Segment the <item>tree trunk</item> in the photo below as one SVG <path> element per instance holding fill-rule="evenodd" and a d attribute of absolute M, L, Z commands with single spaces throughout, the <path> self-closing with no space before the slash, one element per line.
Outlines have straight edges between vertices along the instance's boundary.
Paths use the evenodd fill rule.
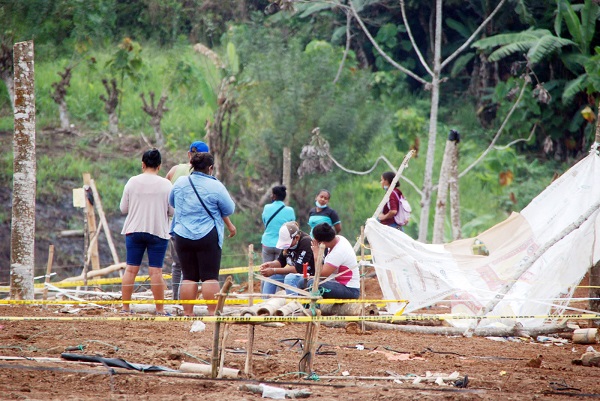
<path fill-rule="evenodd" d="M 150 124 L 154 131 L 155 135 L 155 143 L 158 148 L 162 148 L 164 144 L 164 137 L 161 128 L 161 121 L 165 112 L 170 110 L 164 106 L 167 99 L 167 96 L 163 94 L 157 104 L 155 104 L 155 94 L 151 90 L 150 95 L 150 103 L 147 102 L 144 93 L 140 94 L 143 104 L 142 110 L 151 117 Z"/>
<path fill-rule="evenodd" d="M 14 132 L 13 191 L 11 238 L 10 295 L 12 299 L 34 299 L 34 284 L 35 218 L 36 175 L 35 132 L 35 118 L 34 55 L 33 41 L 16 43 L 14 47 L 15 94 L 14 115 Z"/>
<path fill-rule="evenodd" d="M 105 111 L 108 115 L 108 130 L 112 137 L 118 135 L 118 119 L 117 108 L 119 100 L 118 97 L 119 91 L 117 87 L 116 79 L 112 78 L 110 83 L 105 79 L 101 80 L 104 86 L 108 96 L 100 95 L 99 97 L 105 104 Z"/>
<path fill-rule="evenodd" d="M 590 300 L 589 303 L 589 310 L 596 312 L 600 312 L 600 261 L 590 269 L 589 276 L 589 286 L 590 284 L 589 295 Z M 596 122 L 595 141 L 595 146 L 600 146 L 600 124 L 600 100 L 598 106 L 598 110 Z M 594 323 L 596 326 L 600 326 L 600 321 L 595 319 Z"/>
<path fill-rule="evenodd" d="M 446 215 L 446 208 L 448 196 L 448 191 L 450 188 L 451 196 L 451 215 L 453 239 L 460 235 L 459 201 L 458 186 L 458 148 L 459 136 L 458 132 L 452 130 L 449 135 L 444 154 L 438 184 L 438 190 L 432 243 L 439 244 L 444 242 L 444 238 Z"/>
<path fill-rule="evenodd" d="M 432 90 L 431 100 L 430 119 L 428 144 L 424 178 L 423 185 L 423 193 L 421 201 L 421 211 L 418 240 L 421 242 L 427 242 L 429 218 L 432 190 L 432 178 L 434 163 L 435 149 L 435 145 L 437 133 L 437 127 L 439 104 L 441 61 L 441 46 L 442 14 L 442 0 L 436 0 L 436 16 L 434 62 L 433 75 L 431 85 L 431 92 Z"/>
<path fill-rule="evenodd" d="M 450 176 L 448 183 L 449 184 L 450 200 L 450 206 L 452 233 L 452 240 L 459 240 L 462 236 L 462 232 L 460 214 L 460 198 L 459 189 L 458 162 L 459 158 L 458 151 L 458 140 L 453 147 L 453 150 L 451 155 Z"/>
<path fill-rule="evenodd" d="M 6 86 L 7 92 L 8 92 L 12 108 L 13 108 L 14 111 L 15 103 L 15 95 L 14 80 L 13 76 L 6 73 L 7 74 L 2 74 L 2 80 Z"/>
<path fill-rule="evenodd" d="M 73 67 L 66 67 L 63 73 L 59 72 L 58 74 L 61 78 L 61 80 L 52 84 L 54 91 L 51 95 L 52 99 L 57 103 L 59 110 L 59 116 L 62 129 L 67 130 L 70 128 L 70 123 L 67 109 L 67 105 L 65 99 L 67 93 L 67 89 L 70 85 L 70 80 L 72 75 L 72 71 Z"/>
<path fill-rule="evenodd" d="M 66 102 L 63 100 L 58 104 L 61 129 L 67 130 L 70 129 L 70 123 Z"/>
<path fill-rule="evenodd" d="M 455 146 L 454 142 L 449 139 L 447 139 L 445 151 L 442 162 L 438 183 L 438 189 L 433 231 L 432 240 L 432 244 L 440 244 L 444 242 L 444 238 L 446 210 L 446 206 L 448 195 L 448 181 L 450 173 L 451 157 L 452 150 Z"/>
<path fill-rule="evenodd" d="M 283 185 L 286 186 L 288 192 L 291 192 L 291 151 L 289 147 L 284 147 L 283 152 Z M 289 198 L 291 197 L 287 197 L 284 201 L 286 205 L 289 205 Z"/>
<path fill-rule="evenodd" d="M 111 136 L 117 136 L 119 132 L 118 129 L 118 116 L 116 110 L 111 112 L 110 112 L 108 116 L 108 130 Z"/>
<path fill-rule="evenodd" d="M 14 110 L 15 97 L 14 80 L 13 53 L 13 49 L 9 46 L 3 43 L 0 43 L 0 77 L 6 86 L 9 96 L 13 110 Z"/>
<path fill-rule="evenodd" d="M 239 137 L 234 137 L 231 131 L 231 120 L 233 115 L 233 111 L 237 106 L 235 100 L 232 96 L 230 90 L 230 84 L 236 81 L 234 77 L 226 77 L 222 79 L 218 92 L 217 101 L 218 106 L 215 112 L 213 122 L 208 121 L 206 128 L 208 143 L 215 160 L 214 164 L 215 176 L 220 180 L 227 183 L 236 167 L 232 162 L 233 156 L 239 145 Z"/>

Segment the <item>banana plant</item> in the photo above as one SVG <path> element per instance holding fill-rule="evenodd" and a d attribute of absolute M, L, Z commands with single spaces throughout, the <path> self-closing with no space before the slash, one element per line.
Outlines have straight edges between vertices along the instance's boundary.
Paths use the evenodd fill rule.
<path fill-rule="evenodd" d="M 589 93 L 600 90 L 589 77 L 588 73 L 591 55 L 591 45 L 595 32 L 596 22 L 600 16 L 600 6 L 593 0 L 585 0 L 583 4 L 573 5 L 567 0 L 556 0 L 557 10 L 554 26 L 554 33 L 547 29 L 530 29 L 520 32 L 501 34 L 479 40 L 472 45 L 478 49 L 483 50 L 493 50 L 489 56 L 489 62 L 498 61 L 512 55 L 521 53 L 526 54 L 527 59 L 531 66 L 544 62 L 557 53 L 565 67 L 577 77 L 565 83 L 562 98 L 565 104 L 571 103 L 577 94 L 585 91 Z M 567 29 L 568 38 L 563 36 L 563 22 Z"/>

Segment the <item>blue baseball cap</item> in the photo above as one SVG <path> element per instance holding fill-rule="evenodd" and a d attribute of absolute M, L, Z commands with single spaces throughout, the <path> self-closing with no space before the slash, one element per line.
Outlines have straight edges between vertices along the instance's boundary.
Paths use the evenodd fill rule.
<path fill-rule="evenodd" d="M 209 152 L 209 148 L 208 146 L 205 142 L 201 141 L 194 141 L 190 146 L 189 151 L 192 152 Z"/>

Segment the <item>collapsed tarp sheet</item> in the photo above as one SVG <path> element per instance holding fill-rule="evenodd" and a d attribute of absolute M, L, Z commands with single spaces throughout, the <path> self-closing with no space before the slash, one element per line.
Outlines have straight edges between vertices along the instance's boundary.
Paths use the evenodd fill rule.
<path fill-rule="evenodd" d="M 370 245 L 379 282 L 385 299 L 408 299 L 407 313 L 446 300 L 451 300 L 452 314 L 459 314 L 465 318 L 449 320 L 455 327 L 467 327 L 476 322 L 468 316 L 480 315 L 483 308 L 495 299 L 503 298 L 487 315 L 481 326 L 500 323 L 512 326 L 518 322 L 527 327 L 539 327 L 549 320 L 537 316 L 562 313 L 577 286 L 590 267 L 597 262 L 600 255 L 600 214 L 595 206 L 600 200 L 600 156 L 591 153 L 556 180 L 519 213 L 514 213 L 507 219 L 476 237 L 438 245 L 420 243 L 402 232 L 383 225 L 372 219 L 367 220 L 365 232 Z M 589 210 L 594 210 L 588 219 L 549 248 L 519 277 L 514 276 L 534 255 L 559 238 L 563 232 Z M 489 256 L 474 255 L 473 250 L 475 239 L 483 242 L 489 251 Z M 401 304 L 390 304 L 389 308 L 393 313 L 399 310 Z M 501 290 L 506 286 L 511 288 L 504 295 Z"/>
<path fill-rule="evenodd" d="M 132 363 L 129 362 L 120 358 L 107 358 L 99 356 L 93 356 L 80 354 L 62 353 L 61 358 L 71 361 L 96 362 L 111 367 L 116 367 L 145 372 L 155 372 L 160 371 L 175 372 L 177 371 L 170 368 L 158 366 L 142 364 Z"/>

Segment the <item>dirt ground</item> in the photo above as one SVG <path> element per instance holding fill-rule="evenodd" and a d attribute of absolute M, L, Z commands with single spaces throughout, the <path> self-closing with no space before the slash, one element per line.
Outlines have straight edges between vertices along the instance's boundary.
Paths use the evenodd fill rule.
<path fill-rule="evenodd" d="M 119 368 L 110 368 L 98 363 L 71 362 L 60 358 L 63 352 L 123 359 L 130 363 L 159 366 L 178 370 L 182 362 L 210 363 L 215 324 L 207 322 L 205 331 L 191 332 L 192 321 L 154 321 L 152 315 L 138 314 L 132 316 L 149 318 L 143 321 L 102 321 L 102 317 L 124 317 L 116 311 L 87 307 L 74 314 L 61 313 L 65 306 L 12 306 L 0 305 L 0 316 L 26 316 L 97 317 L 96 321 L 30 321 L 0 320 L 0 398 L 4 400 L 192 400 L 200 398 L 208 400 L 259 400 L 262 396 L 239 388 L 245 384 L 266 384 L 289 390 L 307 389 L 311 399 L 330 400 L 343 398 L 347 400 L 524 400 L 535 399 L 562 400 L 577 397 L 600 397 L 600 368 L 573 365 L 572 360 L 580 358 L 590 345 L 538 341 L 534 338 L 513 338 L 500 341 L 480 337 L 446 336 L 407 333 L 390 330 L 369 330 L 363 333 L 344 327 L 333 328 L 321 325 L 318 336 L 318 347 L 313 366 L 315 374 L 310 380 L 298 377 L 302 340 L 306 333 L 306 324 L 286 324 L 282 327 L 255 326 L 255 340 L 251 375 L 244 374 L 249 325 L 229 325 L 224 366 L 242 371 L 238 379 L 214 379 L 175 372 L 141 372 Z M 441 385 L 429 382 L 414 383 L 414 377 L 453 373 L 468 377 L 468 386 Z M 376 277 L 367 281 L 367 295 L 378 296 Z M 394 375 L 412 377 L 393 380 L 388 378 Z M 541 361 L 538 367 L 533 366 L 532 360 Z M 432 307 L 431 313 L 442 311 Z M 579 322 L 583 328 L 588 322 Z"/>

